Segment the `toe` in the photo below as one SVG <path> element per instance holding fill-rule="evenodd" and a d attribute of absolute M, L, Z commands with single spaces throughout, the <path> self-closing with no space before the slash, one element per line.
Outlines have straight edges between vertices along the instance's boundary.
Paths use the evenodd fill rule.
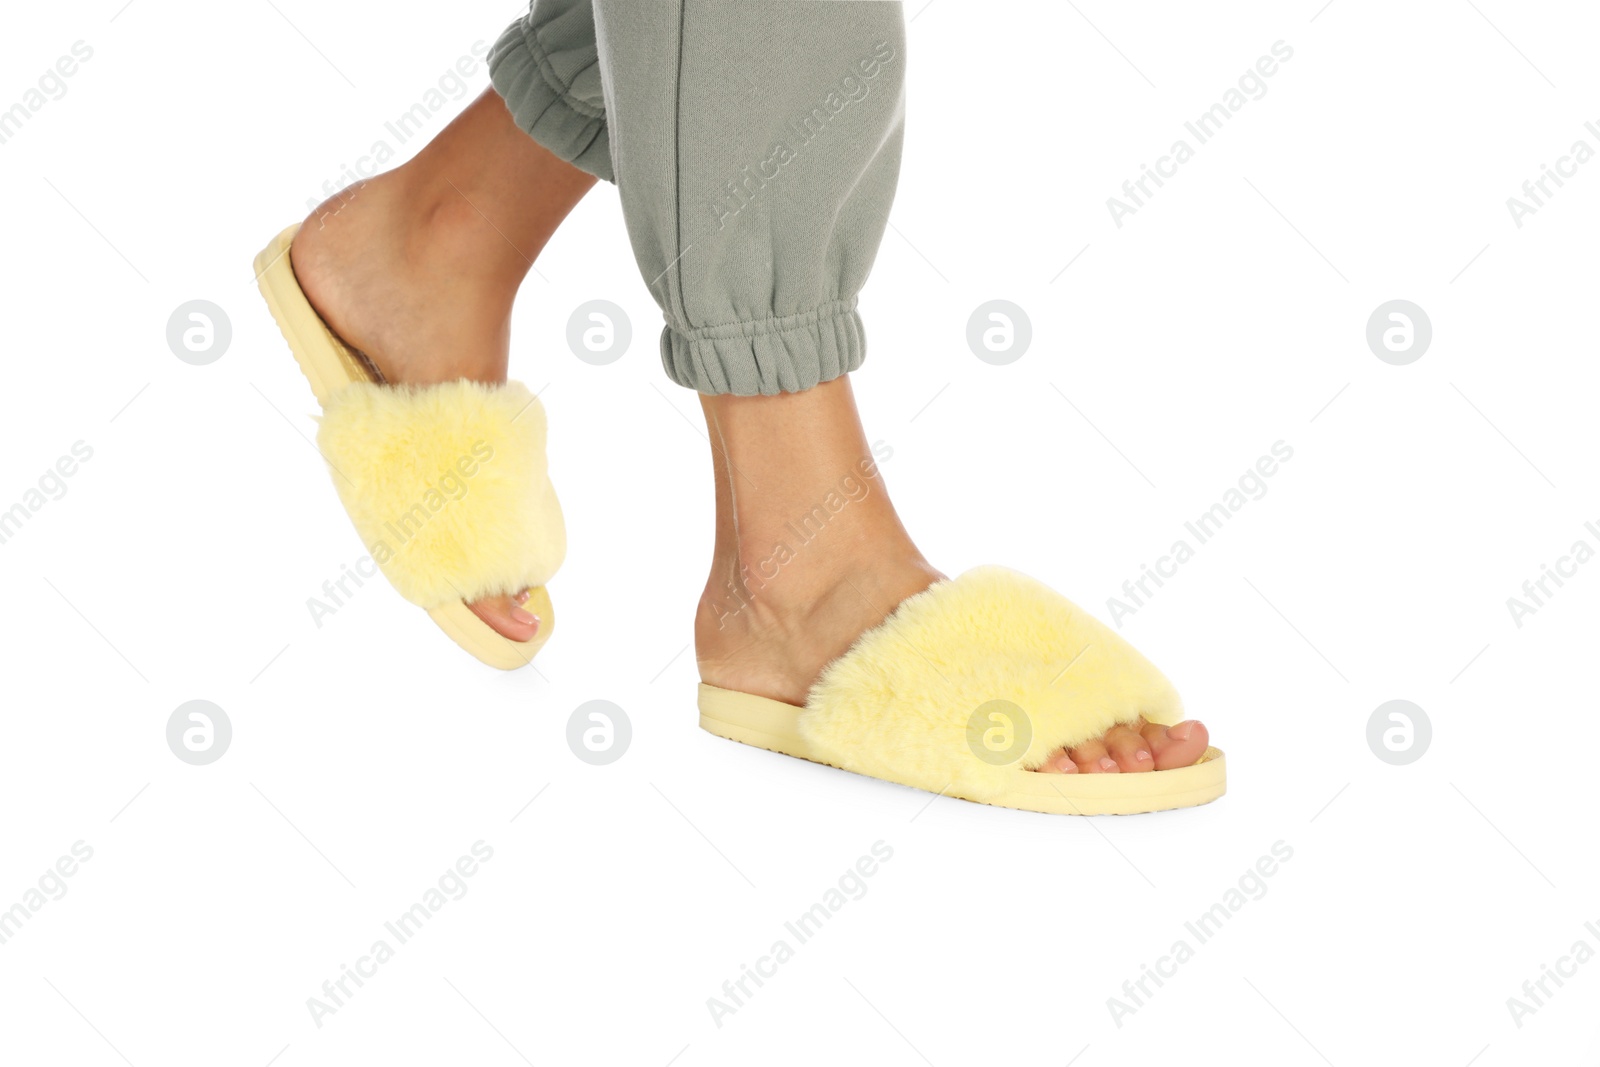
<path fill-rule="evenodd" d="M 520 642 L 526 642 L 532 639 L 538 631 L 540 621 L 538 617 L 524 608 L 529 596 L 528 590 L 515 595 L 486 598 L 470 603 L 469 608 L 490 627 L 509 639 Z"/>
<path fill-rule="evenodd" d="M 1037 768 L 1038 772 L 1071 774 L 1078 773 L 1079 768 L 1065 749 L 1058 749 L 1047 757 L 1042 765 Z"/>
<path fill-rule="evenodd" d="M 1120 770 L 1124 772 L 1142 772 L 1156 769 L 1151 747 L 1136 729 L 1142 722 L 1132 726 L 1119 724 L 1107 732 L 1104 741 L 1109 757 L 1116 761 Z"/>
<path fill-rule="evenodd" d="M 1106 745 L 1099 738 L 1074 747 L 1070 750 L 1069 754 L 1081 772 L 1090 773 L 1117 773 L 1121 768 L 1116 760 L 1109 755 Z"/>
<path fill-rule="evenodd" d="M 1203 724 L 1194 720 L 1187 720 L 1171 727 L 1149 724 L 1143 726 L 1141 734 L 1154 756 L 1156 768 L 1162 770 L 1184 767 L 1194 764 L 1205 751 L 1209 743 L 1208 732 Z"/>

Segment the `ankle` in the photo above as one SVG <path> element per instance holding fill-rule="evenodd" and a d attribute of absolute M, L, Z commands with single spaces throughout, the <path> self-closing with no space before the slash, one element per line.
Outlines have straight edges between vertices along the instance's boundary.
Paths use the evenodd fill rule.
<path fill-rule="evenodd" d="M 517 237 L 496 228 L 477 205 L 487 198 L 431 169 L 413 171 L 414 161 L 383 177 L 394 179 L 382 192 L 380 208 L 399 240 L 398 247 L 408 269 L 421 276 L 503 295 L 509 305 L 540 247 L 523 248 L 512 243 Z"/>
<path fill-rule="evenodd" d="M 465 191 L 452 185 L 446 176 L 413 160 L 398 168 L 351 185 L 320 205 L 304 223 L 308 242 L 339 256 L 354 256 L 371 264 L 380 264 L 403 285 L 429 290 L 444 282 L 454 290 L 497 294 L 508 304 L 532 263 L 477 212 Z"/>
<path fill-rule="evenodd" d="M 697 633 L 709 638 L 729 634 L 802 630 L 813 616 L 835 614 L 841 605 L 854 607 L 880 618 L 890 613 L 898 603 L 943 577 L 908 540 L 872 542 L 854 538 L 855 544 L 830 543 L 819 534 L 808 541 L 797 535 L 786 540 L 717 553 L 698 607 Z"/>
<path fill-rule="evenodd" d="M 336 334 L 367 357 L 385 381 L 429 384 L 462 378 L 494 383 L 506 379 L 510 313 L 522 272 L 495 262 L 461 213 L 472 209 L 458 194 L 440 195 L 403 167 L 355 184 L 330 198 L 307 218 L 293 244 L 293 268 L 309 301 Z"/>
<path fill-rule="evenodd" d="M 824 667 L 845 653 L 861 634 L 881 623 L 902 602 L 943 577 L 912 549 L 892 553 L 885 551 L 872 562 L 860 557 L 829 557 L 828 574 L 818 567 L 801 573 L 802 548 L 792 556 L 766 555 L 767 566 L 719 560 L 699 603 L 695 623 L 695 651 L 701 677 L 705 683 L 803 706 L 810 688 Z"/>

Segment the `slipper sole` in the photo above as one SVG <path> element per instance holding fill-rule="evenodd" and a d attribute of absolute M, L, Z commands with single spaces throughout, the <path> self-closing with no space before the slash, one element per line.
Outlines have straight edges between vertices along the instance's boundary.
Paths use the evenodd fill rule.
<path fill-rule="evenodd" d="M 1194 765 L 1167 770 L 1124 774 L 1049 774 L 1016 769 L 1005 792 L 981 800 L 954 792 L 941 794 L 965 800 L 1038 813 L 1082 815 L 1137 814 L 1197 806 L 1219 798 L 1226 792 L 1225 753 L 1211 746 Z M 776 700 L 700 684 L 698 698 L 701 728 L 723 738 L 833 767 L 812 753 L 798 726 L 805 709 Z"/>

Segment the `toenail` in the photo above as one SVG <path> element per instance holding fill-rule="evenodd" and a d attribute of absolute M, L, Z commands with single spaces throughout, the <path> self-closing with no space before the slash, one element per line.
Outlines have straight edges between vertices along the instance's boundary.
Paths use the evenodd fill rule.
<path fill-rule="evenodd" d="M 1188 740 L 1194 728 L 1199 723 L 1192 721 L 1186 721 L 1169 728 L 1169 736 L 1182 741 Z"/>
<path fill-rule="evenodd" d="M 1104 771 L 1114 771 L 1118 769 L 1118 766 L 1114 760 L 1108 757 L 1102 757 L 1099 761 L 1100 768 Z"/>
<path fill-rule="evenodd" d="M 527 611 L 520 607 L 513 606 L 509 613 L 511 618 L 518 623 L 537 626 L 540 620 L 537 616 Z"/>
<path fill-rule="evenodd" d="M 512 597 L 513 602 L 519 606 L 525 604 L 531 596 L 531 590 L 524 589 Z"/>
<path fill-rule="evenodd" d="M 1136 760 L 1143 761 L 1147 761 L 1151 759 L 1150 753 L 1146 750 L 1141 749 L 1136 752 Z"/>

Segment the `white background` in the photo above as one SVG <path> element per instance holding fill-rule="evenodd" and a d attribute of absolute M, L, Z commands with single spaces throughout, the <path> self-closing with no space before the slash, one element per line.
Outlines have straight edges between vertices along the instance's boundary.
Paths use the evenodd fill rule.
<path fill-rule="evenodd" d="M 694 396 L 665 382 L 654 347 L 660 320 L 630 257 L 613 187 L 595 189 L 542 255 L 516 315 L 512 375 L 544 389 L 572 551 L 553 587 L 560 629 L 534 669 L 503 675 L 476 665 L 379 581 L 316 627 L 306 601 L 363 553 L 307 437 L 315 404 L 253 287 L 250 256 L 480 40 L 493 41 L 517 5 L 110 0 L 20 7 L 0 39 L 0 106 L 10 106 L 78 39 L 95 54 L 0 152 L 7 370 L 0 508 L 16 503 L 80 439 L 94 455 L 0 552 L 5 668 L 0 909 L 16 903 L 80 839 L 94 854 L 0 951 L 0 1060 L 20 1064 L 819 1063 L 1594 1063 L 1600 962 L 1586 965 L 1518 1028 L 1505 1002 L 1600 922 L 1594 823 L 1596 561 L 1517 628 L 1505 602 L 1600 520 L 1594 465 L 1597 160 L 1517 229 L 1505 202 L 1600 119 L 1595 15 L 1578 4 L 1317 2 L 1074 6 L 941 0 L 910 9 L 908 149 L 890 232 L 863 300 L 872 354 L 855 383 L 896 501 L 927 555 L 949 573 L 994 560 L 1040 576 L 1096 613 L 1280 439 L 1294 459 L 1123 628 L 1172 677 L 1229 756 L 1229 795 L 1196 811 L 1096 821 L 1013 813 L 921 794 L 728 743 L 696 729 L 691 620 L 711 548 L 711 479 Z M 1105 204 L 1280 39 L 1295 52 L 1254 99 L 1120 230 Z M 479 839 L 495 850 L 468 887 L 319 1029 L 306 1005 Z M 880 839 L 893 860 L 720 1029 L 705 1005 Z M 1294 857 L 1120 1027 L 1107 1006 L 1280 840 Z M 566 317 L 591 298 L 620 303 L 634 322 L 633 348 L 607 368 L 582 364 L 565 346 Z M 589 699 L 615 700 L 632 719 L 632 747 L 609 767 L 582 764 L 565 744 L 567 716 Z M 1032 318 L 1033 346 L 1011 366 L 985 365 L 966 347 L 966 318 L 993 297 L 1014 301 Z M 193 768 L 167 750 L 168 715 L 197 697 L 225 708 L 235 735 L 221 761 Z M 1381 363 L 1363 336 L 1373 309 L 1401 297 L 1431 316 L 1433 346 L 1408 367 Z M 173 308 L 200 297 L 226 309 L 234 340 L 211 366 L 180 363 L 164 339 Z M 1397 697 L 1426 709 L 1434 740 L 1418 762 L 1391 767 L 1367 748 L 1367 717 Z"/>

